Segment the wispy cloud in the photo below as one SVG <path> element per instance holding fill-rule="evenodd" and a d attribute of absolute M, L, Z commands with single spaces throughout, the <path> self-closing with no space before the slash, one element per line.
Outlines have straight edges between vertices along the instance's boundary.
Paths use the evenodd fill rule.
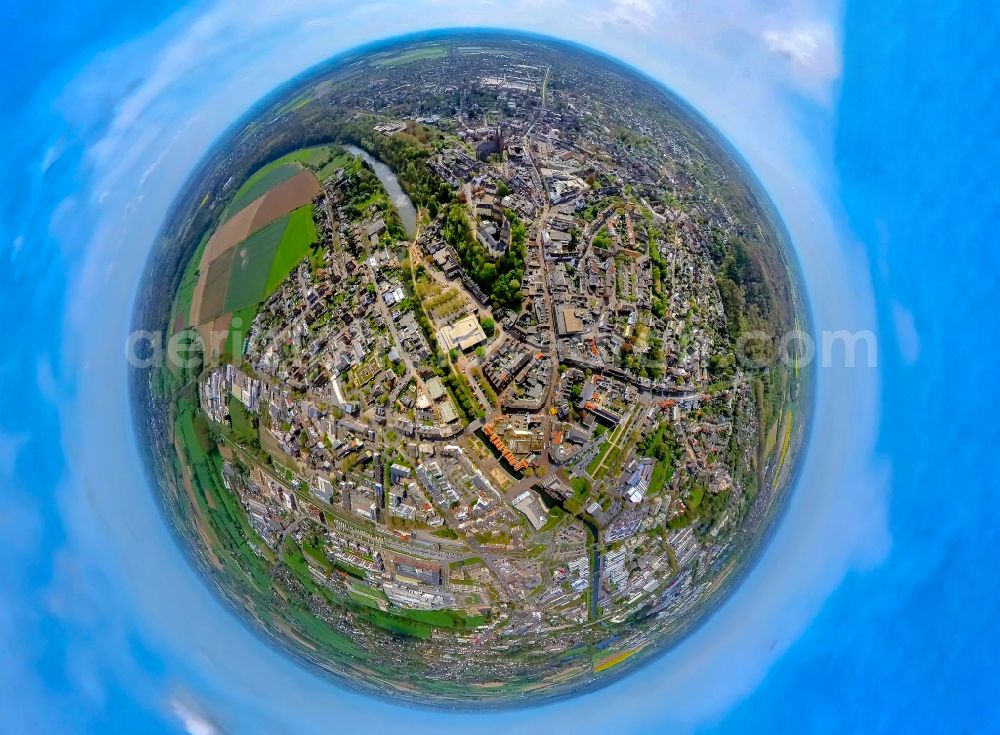
<path fill-rule="evenodd" d="M 608 0 L 608 2 L 602 2 L 595 8 L 585 13 L 583 17 L 587 22 L 600 26 L 608 25 L 621 26 L 646 33 L 652 31 L 660 9 L 659 0 Z"/>
<path fill-rule="evenodd" d="M 188 735 L 223 735 L 222 732 L 214 722 L 187 698 L 176 694 L 169 702 L 170 709 L 177 718 Z"/>
<path fill-rule="evenodd" d="M 832 25 L 827 22 L 812 21 L 781 28 L 769 28 L 763 32 L 762 37 L 768 49 L 784 57 L 798 71 L 824 79 L 834 78 L 840 74 L 840 59 L 839 50 Z"/>

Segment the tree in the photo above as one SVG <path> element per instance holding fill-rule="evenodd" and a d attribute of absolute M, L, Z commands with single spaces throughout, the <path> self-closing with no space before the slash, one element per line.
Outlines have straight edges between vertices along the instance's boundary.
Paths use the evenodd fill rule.
<path fill-rule="evenodd" d="M 495 323 L 492 318 L 486 317 L 480 322 L 484 332 L 488 338 L 493 336 L 495 332 Z"/>
<path fill-rule="evenodd" d="M 494 261 L 487 250 L 476 237 L 466 215 L 466 208 L 459 204 L 452 204 L 448 209 L 442 228 L 442 235 L 445 241 L 454 248 L 463 267 L 471 278 L 489 295 L 493 304 L 514 310 L 519 310 L 522 298 L 520 291 L 527 252 L 525 244 L 526 228 L 512 211 L 506 215 L 511 222 L 512 242 L 507 252 L 498 260 Z"/>

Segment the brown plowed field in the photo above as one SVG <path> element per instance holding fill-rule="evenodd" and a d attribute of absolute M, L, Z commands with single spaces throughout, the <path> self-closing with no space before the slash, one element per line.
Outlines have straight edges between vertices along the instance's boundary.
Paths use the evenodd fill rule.
<path fill-rule="evenodd" d="M 203 340 L 205 358 L 206 362 L 214 361 L 224 350 L 233 314 L 226 314 L 197 328 Z"/>
<path fill-rule="evenodd" d="M 212 261 L 208 266 L 207 272 L 201 277 L 198 285 L 203 287 L 200 309 L 196 315 L 196 323 L 200 325 L 219 316 L 223 311 L 235 248 L 230 248 Z"/>
<path fill-rule="evenodd" d="M 234 247 L 245 239 L 277 218 L 311 202 L 322 191 L 319 183 L 312 171 L 305 170 L 274 187 L 224 223 L 214 232 L 206 246 L 199 267 L 201 275 L 193 296 L 190 323 L 199 325 L 218 316 L 221 312 L 229 277 Z"/>

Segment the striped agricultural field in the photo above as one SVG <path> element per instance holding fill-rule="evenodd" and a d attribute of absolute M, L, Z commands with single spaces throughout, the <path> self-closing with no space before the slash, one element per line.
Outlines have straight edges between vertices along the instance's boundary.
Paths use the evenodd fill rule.
<path fill-rule="evenodd" d="M 235 259 L 247 250 L 237 251 L 237 247 L 253 235 L 297 209 L 305 207 L 322 191 L 315 174 L 308 170 L 303 170 L 293 176 L 279 183 L 242 209 L 218 227 L 207 243 L 198 268 L 200 275 L 192 298 L 189 323 L 199 325 L 216 318 L 227 309 L 227 293 L 234 263 L 241 263 Z M 269 264 L 264 276 L 264 284 L 268 284 Z"/>

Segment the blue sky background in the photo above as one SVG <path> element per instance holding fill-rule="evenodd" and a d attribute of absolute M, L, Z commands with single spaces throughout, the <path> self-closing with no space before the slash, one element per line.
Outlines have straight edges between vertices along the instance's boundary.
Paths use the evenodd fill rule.
<path fill-rule="evenodd" d="M 103 0 L 3 8 L 0 186 L 0 307 L 7 340 L 0 367 L 0 732 L 358 732 L 404 726 L 412 732 L 562 732 L 588 727 L 623 732 L 744 731 L 984 732 L 1000 730 L 996 701 L 1000 586 L 994 566 L 1000 547 L 995 495 L 999 349 L 997 216 L 997 10 L 974 0 L 960 10 L 928 2 L 670 2 L 663 0 L 348 3 L 301 0 L 276 7 L 239 1 L 168 7 Z M 183 179 L 226 125 L 277 84 L 332 53 L 388 35 L 446 26 L 508 26 L 576 40 L 619 57 L 660 79 L 699 109 L 738 147 L 771 193 L 791 232 L 806 278 L 818 329 L 872 329 L 879 337 L 878 368 L 820 369 L 815 428 L 799 486 L 777 535 L 738 593 L 695 636 L 645 669 L 597 693 L 536 709 L 483 715 L 414 711 L 351 694 L 288 661 L 244 629 L 189 568 L 163 523 L 142 471 L 130 424 L 122 351 L 138 276 L 167 207 Z"/>

